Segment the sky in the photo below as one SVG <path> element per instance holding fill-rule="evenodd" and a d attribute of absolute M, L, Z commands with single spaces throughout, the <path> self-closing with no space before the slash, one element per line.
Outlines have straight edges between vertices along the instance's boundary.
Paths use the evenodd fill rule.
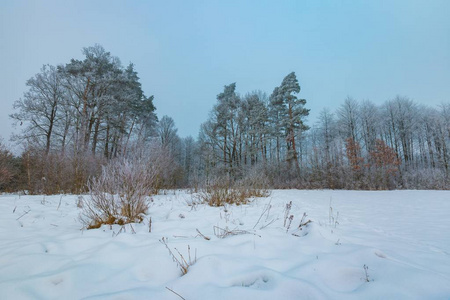
<path fill-rule="evenodd" d="M 72 58 L 83 59 L 81 48 L 99 44 L 121 60 L 123 65 L 134 63 L 146 95 L 154 95 L 158 118 L 167 115 L 173 118 L 181 137 L 192 136 L 197 137 L 200 126 L 206 119 L 224 85 L 236 82 L 238 92 L 243 95 L 256 89 L 270 94 L 289 72 L 295 71 L 301 87 L 299 97 L 307 99 L 306 107 L 311 109 L 308 123 L 313 124 L 322 109 L 326 107 L 335 110 L 349 96 L 359 100 L 369 100 L 380 104 L 399 95 L 406 96 L 418 103 L 435 107 L 450 100 L 450 0 L 418 1 L 414 0 L 396 1 L 304 1 L 298 0 L 274 1 L 201 0 L 183 1 L 86 1 L 82 0 L 12 1 L 0 0 L 0 136 L 7 143 L 13 130 L 9 116 L 13 111 L 13 103 L 22 97 L 26 89 L 26 80 L 38 73 L 43 64 L 67 64 Z"/>

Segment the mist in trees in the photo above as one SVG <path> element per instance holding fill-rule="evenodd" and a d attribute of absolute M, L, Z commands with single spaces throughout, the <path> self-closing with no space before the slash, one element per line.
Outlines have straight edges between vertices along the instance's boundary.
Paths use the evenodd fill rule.
<path fill-rule="evenodd" d="M 84 58 L 56 66 L 44 65 L 40 71 L 26 82 L 27 92 L 14 104 L 15 112 L 10 116 L 21 131 L 11 139 L 24 147 L 20 158 L 15 156 L 0 142 L 0 190 L 9 191 L 21 189 L 33 193 L 86 192 L 89 182 L 100 175 L 104 177 L 108 165 L 145 158 L 151 165 L 152 190 L 172 188 L 201 187 L 218 181 L 229 186 L 238 184 L 272 188 L 390 189 L 403 188 L 449 189 L 450 104 L 442 104 L 438 109 L 419 105 L 405 96 L 396 96 L 380 105 L 347 97 L 335 112 L 325 107 L 317 119 L 306 123 L 309 112 L 306 99 L 301 98 L 301 86 L 294 72 L 287 74 L 269 95 L 260 90 L 239 94 L 236 82 L 225 85 L 222 91 L 217 91 L 216 103 L 211 109 L 208 119 L 201 125 L 197 139 L 192 137 L 179 138 L 174 120 L 169 115 L 157 120 L 152 96 L 145 96 L 133 63 L 124 68 L 118 58 L 113 56 L 99 45 L 82 49 Z"/>

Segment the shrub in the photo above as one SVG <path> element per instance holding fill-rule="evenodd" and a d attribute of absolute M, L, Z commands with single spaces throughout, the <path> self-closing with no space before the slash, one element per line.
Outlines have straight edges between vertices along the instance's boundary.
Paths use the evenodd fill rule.
<path fill-rule="evenodd" d="M 87 188 L 86 184 L 88 179 L 100 174 L 102 165 L 106 160 L 102 157 L 97 157 L 88 152 L 82 152 L 78 153 L 50 151 L 49 153 L 29 144 L 22 154 L 21 161 L 23 168 L 22 178 L 25 182 L 24 187 L 29 193 L 34 194 L 83 193 L 87 192 Z"/>
<path fill-rule="evenodd" d="M 237 182 L 235 185 L 238 189 L 242 190 L 242 192 L 246 198 L 255 197 L 266 197 L 270 195 L 270 193 L 268 189 L 269 185 L 269 180 L 266 174 L 264 169 L 259 167 L 254 167 L 247 172 L 244 178 Z"/>
<path fill-rule="evenodd" d="M 226 204 L 234 204 L 238 205 L 245 204 L 248 202 L 247 198 L 242 190 L 234 188 L 229 187 L 225 184 L 218 182 L 209 185 L 199 193 L 201 200 L 211 206 L 222 206 Z"/>
<path fill-rule="evenodd" d="M 15 176 L 18 172 L 18 169 L 15 163 L 14 158 L 12 154 L 2 142 L 0 139 L 0 192 L 8 189 Z"/>
<path fill-rule="evenodd" d="M 112 161 L 107 165 L 103 167 L 101 175 L 93 179 L 88 183 L 89 197 L 83 201 L 81 219 L 88 229 L 93 228 L 97 228 L 104 224 L 123 224 L 142 221 L 142 215 L 148 210 L 147 198 L 152 192 L 156 175 L 154 170 L 148 162 L 142 159 L 129 159 L 121 158 Z"/>
<path fill-rule="evenodd" d="M 246 185 L 244 181 L 237 183 L 231 184 L 225 179 L 218 179 L 206 185 L 206 187 L 197 195 L 201 200 L 211 206 L 222 206 L 226 204 L 233 204 L 240 205 L 248 203 L 250 197 L 265 197 L 269 195 L 269 191 L 265 189 L 252 187 L 251 185 Z"/>

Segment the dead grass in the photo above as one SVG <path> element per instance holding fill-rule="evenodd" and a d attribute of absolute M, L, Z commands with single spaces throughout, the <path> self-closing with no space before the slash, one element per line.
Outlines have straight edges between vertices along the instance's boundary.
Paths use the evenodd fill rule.
<path fill-rule="evenodd" d="M 227 227 L 226 228 L 222 228 L 217 226 L 214 226 L 213 228 L 215 236 L 222 239 L 227 237 L 230 236 L 246 234 L 250 234 L 261 237 L 261 236 L 253 232 L 248 231 L 244 230 L 235 229 L 231 230 Z"/>
<path fill-rule="evenodd" d="M 135 222 L 142 222 L 144 215 L 148 208 L 147 197 L 152 193 L 153 174 L 147 170 L 146 165 L 144 161 L 131 161 L 124 159 L 111 162 L 104 167 L 100 176 L 91 180 L 88 185 L 90 196 L 79 202 L 82 211 L 80 217 L 87 229 L 99 228 L 103 224 L 111 225 L 114 224 L 122 225 Z"/>
<path fill-rule="evenodd" d="M 270 195 L 269 191 L 266 189 L 255 188 L 238 184 L 235 184 L 231 186 L 227 184 L 225 180 L 216 180 L 215 182 L 211 183 L 198 193 L 197 196 L 200 200 L 202 202 L 215 207 L 223 206 L 227 204 L 243 205 L 249 203 L 250 199 L 256 197 L 266 197 Z"/>
<path fill-rule="evenodd" d="M 174 262 L 176 262 L 176 263 L 180 270 L 182 274 L 183 275 L 187 274 L 190 267 L 191 266 L 196 263 L 197 259 L 196 250 L 195 251 L 195 255 L 193 261 L 191 258 L 190 246 L 188 244 L 188 260 L 186 260 L 182 254 L 175 248 L 174 248 L 178 255 L 175 255 L 173 251 L 168 247 L 167 241 L 168 239 L 163 237 L 160 241 L 167 249 Z"/>

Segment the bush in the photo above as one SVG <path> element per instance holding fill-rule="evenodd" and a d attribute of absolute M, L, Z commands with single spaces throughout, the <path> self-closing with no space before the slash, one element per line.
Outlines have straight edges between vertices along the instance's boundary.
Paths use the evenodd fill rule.
<path fill-rule="evenodd" d="M 211 206 L 222 206 L 226 204 L 233 204 L 240 205 L 249 203 L 249 198 L 254 197 L 265 197 L 269 195 L 269 191 L 266 189 L 252 186 L 249 181 L 243 180 L 237 183 L 232 184 L 226 179 L 221 178 L 214 181 L 206 185 L 206 187 L 198 194 L 201 200 Z"/>
<path fill-rule="evenodd" d="M 93 179 L 88 183 L 89 193 L 89 198 L 83 201 L 81 219 L 88 229 L 100 227 L 103 224 L 123 224 L 142 221 L 142 215 L 148 210 L 147 197 L 151 195 L 156 175 L 148 160 L 138 159 L 129 159 L 121 158 L 110 162 L 109 164 L 103 167 L 101 175 Z"/>
<path fill-rule="evenodd" d="M 12 154 L 3 143 L 0 139 L 0 191 L 10 190 L 10 186 L 18 172 L 19 172 L 17 165 L 16 165 L 14 156 Z"/>
<path fill-rule="evenodd" d="M 24 181 L 23 187 L 31 194 L 83 193 L 87 192 L 87 186 L 88 178 L 100 175 L 102 163 L 106 161 L 102 156 L 96 157 L 88 152 L 74 153 L 68 152 L 64 153 L 55 151 L 47 153 L 39 148 L 28 145 L 22 154 L 21 161 L 23 168 L 22 180 Z"/>
<path fill-rule="evenodd" d="M 270 186 L 269 179 L 266 173 L 266 169 L 261 166 L 256 166 L 251 168 L 246 171 L 244 177 L 236 183 L 236 185 L 242 187 L 246 188 L 251 195 L 249 196 L 262 197 L 267 196 L 268 192 L 268 187 Z"/>
<path fill-rule="evenodd" d="M 225 184 L 218 182 L 209 185 L 203 190 L 199 194 L 201 200 L 211 206 L 223 206 L 226 204 L 234 204 L 239 205 L 248 203 L 248 200 L 243 190 L 229 187 Z"/>

